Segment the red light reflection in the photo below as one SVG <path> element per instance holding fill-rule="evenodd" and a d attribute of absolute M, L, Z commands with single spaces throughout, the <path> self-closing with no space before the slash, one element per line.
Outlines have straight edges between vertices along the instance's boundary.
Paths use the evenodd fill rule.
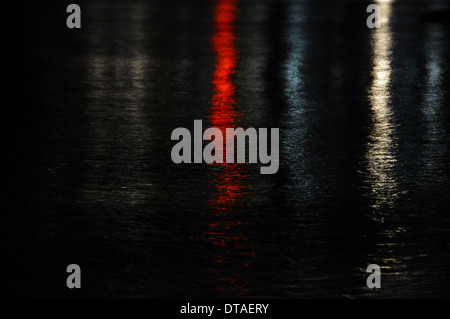
<path fill-rule="evenodd" d="M 232 76 L 236 69 L 237 55 L 237 50 L 235 46 L 234 22 L 236 17 L 236 4 L 237 0 L 217 0 L 215 11 L 215 31 L 212 37 L 211 42 L 213 48 L 216 56 L 216 66 L 212 82 L 214 86 L 214 94 L 209 116 L 210 126 L 218 128 L 222 131 L 225 144 L 225 136 L 226 128 L 232 128 L 236 126 L 235 122 L 239 115 L 235 108 L 236 101 L 235 92 L 235 87 L 232 81 Z M 223 170 L 217 171 L 213 179 L 217 186 L 217 195 L 214 201 L 214 208 L 219 211 L 233 206 L 241 196 L 244 186 L 242 182 L 243 177 L 242 168 L 239 164 L 227 164 L 214 164 L 220 166 Z M 224 145 L 222 145 L 224 160 L 226 155 Z"/>
<path fill-rule="evenodd" d="M 213 126 L 222 129 L 224 134 L 224 129 L 234 127 L 234 121 L 239 114 L 235 109 L 235 87 L 231 79 L 236 67 L 237 55 L 237 51 L 235 47 L 235 37 L 233 24 L 235 20 L 236 8 L 236 0 L 218 0 L 215 11 L 215 32 L 212 37 L 211 41 L 216 57 L 216 68 L 213 77 L 213 83 L 215 91 L 212 101 L 211 113 L 209 117 Z"/>
<path fill-rule="evenodd" d="M 215 192 L 211 201 L 211 206 L 217 217 L 216 221 L 208 224 L 212 230 L 205 234 L 213 245 L 217 247 L 214 259 L 215 266 L 210 271 L 215 274 L 218 280 L 217 288 L 224 293 L 240 294 L 248 284 L 241 278 L 242 274 L 233 270 L 235 266 L 242 267 L 239 256 L 246 255 L 251 255 L 255 253 L 244 246 L 246 239 L 241 232 L 240 228 L 241 222 L 236 220 L 236 216 L 229 215 L 240 206 L 240 201 L 246 186 L 244 182 L 246 174 L 241 164 L 228 164 L 224 162 L 226 154 L 224 145 L 222 145 L 224 164 L 213 164 L 215 169 L 210 176 L 210 181 L 215 187 Z M 235 44 L 236 39 L 234 31 L 234 24 L 236 16 L 236 6 L 237 0 L 217 0 L 214 14 L 215 20 L 215 31 L 212 37 L 211 42 L 216 58 L 216 67 L 213 75 L 214 95 L 212 99 L 209 116 L 210 126 L 218 128 L 222 131 L 224 143 L 226 128 L 233 128 L 237 126 L 236 121 L 240 114 L 235 108 L 236 103 L 235 86 L 232 80 L 236 67 L 238 53 Z M 248 267 L 248 262 L 244 262 L 243 266 Z M 235 265 L 229 268 L 224 265 Z"/>

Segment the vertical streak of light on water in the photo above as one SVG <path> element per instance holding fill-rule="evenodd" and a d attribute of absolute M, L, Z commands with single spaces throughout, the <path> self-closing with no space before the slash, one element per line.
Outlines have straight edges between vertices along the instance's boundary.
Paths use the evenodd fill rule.
<path fill-rule="evenodd" d="M 301 195 L 296 194 L 295 198 L 300 198 L 304 200 L 311 195 L 312 176 L 308 173 L 307 168 L 309 155 L 305 146 L 305 141 L 307 141 L 308 121 L 308 114 L 306 97 L 304 96 L 305 88 L 305 39 L 306 35 L 304 30 L 306 15 L 304 3 L 291 2 L 286 7 L 288 17 L 287 22 L 286 38 L 287 42 L 287 58 L 284 66 L 285 94 L 288 104 L 288 108 L 286 116 L 287 127 L 284 136 L 283 148 L 289 163 L 289 168 L 291 177 L 296 188 L 300 188 Z"/>
<path fill-rule="evenodd" d="M 385 207 L 390 207 L 394 204 L 397 188 L 397 180 L 394 174 L 394 168 L 397 162 L 396 151 L 396 143 L 394 139 L 395 131 L 395 125 L 393 117 L 393 113 L 390 102 L 391 98 L 390 84 L 392 73 L 392 33 L 390 23 L 392 8 L 392 3 L 385 1 L 376 1 L 381 10 L 381 28 L 374 30 L 372 42 L 373 50 L 373 65 L 372 76 L 373 78 L 369 92 L 369 99 L 371 107 L 373 124 L 369 138 L 368 148 L 365 156 L 367 161 L 367 181 L 370 192 L 369 197 L 374 200 L 372 207 L 375 210 Z M 383 217 L 378 215 L 379 221 L 383 222 Z"/>
<path fill-rule="evenodd" d="M 237 213 L 241 198 L 247 186 L 244 180 L 247 175 L 241 164 L 233 163 L 225 163 L 226 153 L 230 150 L 224 149 L 224 144 L 215 146 L 223 149 L 224 163 L 212 163 L 213 167 L 212 173 L 208 175 L 208 182 L 211 186 L 212 198 L 210 202 L 210 208 L 215 217 L 208 223 L 209 229 L 205 234 L 214 248 L 211 264 L 207 269 L 211 276 L 217 291 L 224 295 L 231 294 L 245 294 L 246 281 L 235 269 L 239 263 L 237 256 L 251 254 L 246 246 L 246 239 L 239 229 L 242 223 Z M 237 120 L 241 113 L 236 111 L 236 98 L 235 94 L 236 88 L 232 77 L 236 70 L 238 51 L 236 47 L 235 23 L 238 0 L 216 0 L 214 15 L 214 23 L 215 31 L 211 39 L 211 44 L 216 56 L 216 66 L 213 76 L 212 83 L 214 87 L 214 95 L 212 99 L 208 117 L 211 126 L 220 129 L 225 140 L 226 128 L 234 128 Z"/>
<path fill-rule="evenodd" d="M 444 126 L 441 120 L 443 118 L 442 113 L 443 94 L 442 90 L 443 72 L 443 47 L 438 47 L 445 36 L 444 31 L 440 25 L 427 25 L 427 36 L 424 48 L 426 76 L 425 90 L 421 105 L 421 109 L 425 123 L 426 131 L 424 135 L 424 141 L 425 145 L 424 150 L 425 162 L 425 166 L 422 172 L 427 175 L 424 177 L 435 181 L 442 176 L 439 166 L 439 161 L 444 157 L 445 151 L 445 146 L 444 137 L 446 136 Z"/>
<path fill-rule="evenodd" d="M 146 84 L 146 78 L 149 71 L 149 59 L 142 46 L 145 41 L 142 25 L 145 20 L 145 8 L 138 4 L 118 13 L 126 21 L 130 21 L 128 32 L 116 32 L 115 37 L 121 42 L 130 43 L 129 51 L 124 51 L 115 44 L 110 42 L 106 36 L 109 32 L 105 20 L 100 20 L 89 36 L 91 50 L 87 56 L 88 69 L 86 81 L 90 84 L 90 89 L 87 93 L 88 104 L 86 110 L 89 120 L 87 135 L 89 145 L 85 145 L 91 172 L 82 191 L 84 199 L 88 201 L 100 201 L 117 200 L 116 193 L 126 197 L 130 203 L 137 204 L 146 196 L 140 188 L 150 186 L 140 173 L 141 166 L 145 165 L 142 161 L 148 145 L 150 131 L 145 120 L 143 105 L 147 89 Z M 129 172 L 120 178 L 120 184 L 116 184 L 119 179 L 112 179 L 113 170 L 118 169 L 123 162 L 129 162 Z M 97 10 L 101 11 L 106 4 L 97 4 Z M 127 38 L 132 31 L 133 37 Z"/>

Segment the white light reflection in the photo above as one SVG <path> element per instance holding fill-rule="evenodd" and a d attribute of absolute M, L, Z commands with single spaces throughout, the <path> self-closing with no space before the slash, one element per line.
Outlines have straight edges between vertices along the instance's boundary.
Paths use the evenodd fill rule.
<path fill-rule="evenodd" d="M 151 69 L 149 58 L 144 49 L 145 35 L 142 31 L 145 20 L 146 8 L 141 5 L 119 7 L 113 16 L 98 20 L 88 38 L 89 44 L 89 51 L 86 56 L 87 70 L 86 84 L 89 89 L 86 92 L 87 103 L 85 112 L 89 122 L 86 137 L 86 162 L 91 173 L 87 177 L 82 193 L 85 201 L 109 202 L 119 200 L 136 205 L 146 200 L 146 195 L 142 190 L 152 187 L 142 174 L 145 166 L 144 159 L 148 151 L 151 131 L 145 116 L 145 98 L 148 93 L 148 75 Z M 110 30 L 111 21 L 124 21 L 126 29 L 118 30 L 122 25 L 117 26 L 117 30 Z M 100 3 L 95 6 L 98 12 L 112 12 L 105 9 L 108 4 Z M 120 171 L 116 178 L 111 178 L 115 171 Z M 129 163 L 126 168 L 121 167 L 123 163 Z"/>
<path fill-rule="evenodd" d="M 373 52 L 373 66 L 372 75 L 373 79 L 369 92 L 369 98 L 371 106 L 373 126 L 369 137 L 370 139 L 366 155 L 369 187 L 371 192 L 370 196 L 374 198 L 374 202 L 371 208 L 378 209 L 385 206 L 389 207 L 393 205 L 396 196 L 397 186 L 397 181 L 393 171 L 397 161 L 396 154 L 396 144 L 394 139 L 395 127 L 392 110 L 390 105 L 391 93 L 390 93 L 392 46 L 392 34 L 389 23 L 392 11 L 392 3 L 389 1 L 376 1 L 380 7 L 382 16 L 382 27 L 374 30 L 372 42 Z"/>
<path fill-rule="evenodd" d="M 424 135 L 424 157 L 425 167 L 422 171 L 425 177 L 435 182 L 443 175 L 440 171 L 440 159 L 444 158 L 446 150 L 445 147 L 445 127 L 441 120 L 443 117 L 442 113 L 443 99 L 444 94 L 442 90 L 444 54 L 444 49 L 441 43 L 445 37 L 445 31 L 441 25 L 432 24 L 427 26 L 427 37 L 424 47 L 424 53 L 426 60 L 426 77 L 425 90 L 421 105 L 426 131 Z"/>
<path fill-rule="evenodd" d="M 295 4 L 290 8 L 289 13 L 287 36 L 288 46 L 288 56 L 285 68 L 286 86 L 285 90 L 289 103 L 289 108 L 291 112 L 298 113 L 295 115 L 300 115 L 303 111 L 301 100 L 302 86 L 304 81 L 302 71 L 304 56 L 304 36 L 302 28 L 301 28 L 304 17 L 304 11 L 299 4 Z"/>
<path fill-rule="evenodd" d="M 305 96 L 305 86 L 306 78 L 305 61 L 307 37 L 305 31 L 307 12 L 307 7 L 305 2 L 294 2 L 287 6 L 287 28 L 286 32 L 287 38 L 287 57 L 284 69 L 285 86 L 284 91 L 288 104 L 287 118 L 286 122 L 288 126 L 284 133 L 286 141 L 282 147 L 290 163 L 297 163 L 289 166 L 290 174 L 296 186 L 296 194 L 293 198 L 311 199 L 313 195 L 313 175 L 308 169 L 312 165 L 308 165 L 308 161 L 310 157 L 306 148 L 307 135 L 309 126 L 308 111 L 309 104 Z M 302 196 L 297 196 L 300 190 Z"/>

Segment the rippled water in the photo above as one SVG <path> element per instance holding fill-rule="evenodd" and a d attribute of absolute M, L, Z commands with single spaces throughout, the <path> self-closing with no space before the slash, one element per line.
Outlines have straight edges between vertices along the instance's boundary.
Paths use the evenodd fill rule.
<path fill-rule="evenodd" d="M 17 98 L 32 108 L 25 118 L 26 141 L 18 146 L 24 149 L 23 197 L 17 204 L 28 212 L 21 216 L 12 249 L 14 294 L 37 296 L 72 296 L 65 286 L 65 269 L 70 262 L 80 264 L 83 276 L 82 296 L 129 297 L 449 297 L 449 193 L 450 180 L 449 24 L 419 22 L 421 14 L 446 6 L 444 1 L 376 1 L 382 8 L 382 28 L 370 30 L 365 26 L 367 1 L 293 1 L 219 0 L 215 1 L 99 1 L 82 4 L 82 30 L 67 30 L 64 3 L 45 6 L 32 31 L 23 82 L 28 91 Z M 205 127 L 280 127 L 280 169 L 276 175 L 260 175 L 260 164 L 174 164 L 171 160 L 171 131 L 178 127 L 193 129 L 193 119 L 202 119 Z M 372 263 L 382 266 L 382 290 L 367 289 L 365 268 Z"/>

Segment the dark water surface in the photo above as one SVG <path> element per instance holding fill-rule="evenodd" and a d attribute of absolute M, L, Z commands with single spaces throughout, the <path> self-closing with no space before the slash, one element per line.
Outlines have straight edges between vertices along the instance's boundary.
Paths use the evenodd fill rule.
<path fill-rule="evenodd" d="M 33 23 L 22 80 L 28 90 L 17 99 L 30 108 L 22 121 L 25 139 L 16 146 L 23 152 L 21 199 L 15 203 L 26 211 L 13 212 L 15 225 L 8 251 L 13 270 L 8 275 L 12 295 L 43 296 L 73 296 L 65 285 L 67 264 L 78 263 L 82 270 L 82 287 L 78 296 L 121 297 L 439 297 L 450 295 L 450 219 L 449 210 L 450 168 L 450 41 L 448 24 L 420 22 L 420 14 L 445 7 L 446 1 L 378 1 L 382 10 L 382 28 L 371 30 L 366 27 L 368 1 L 333 1 L 207 0 L 203 1 L 98 1 L 82 4 L 82 30 L 70 30 L 65 27 L 65 4 L 47 5 Z M 260 175 L 260 164 L 174 164 L 171 159 L 171 131 L 178 127 L 193 129 L 193 119 L 202 119 L 205 127 L 280 127 L 280 169 L 276 175 Z M 366 267 L 374 262 L 382 267 L 382 289 L 371 290 L 366 287 Z"/>

